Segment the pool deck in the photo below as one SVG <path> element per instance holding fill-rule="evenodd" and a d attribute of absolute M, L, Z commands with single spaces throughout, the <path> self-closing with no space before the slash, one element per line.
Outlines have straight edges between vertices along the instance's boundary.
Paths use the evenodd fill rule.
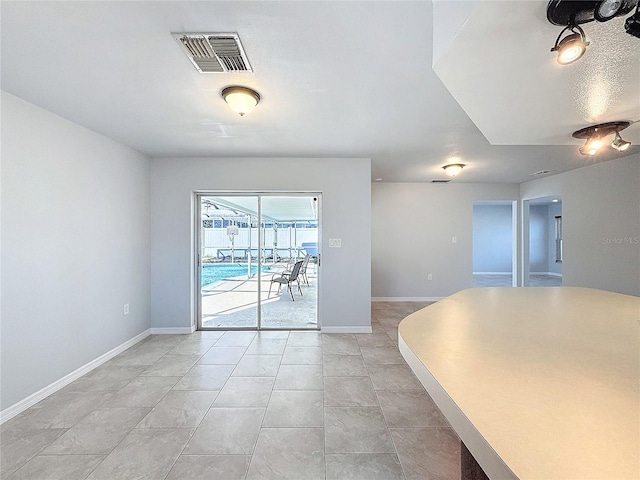
<path fill-rule="evenodd" d="M 261 328 L 299 329 L 317 329 L 317 280 L 316 265 L 310 263 L 307 270 L 310 287 L 301 282 L 302 297 L 294 285 L 293 289 L 295 302 L 291 298 L 285 285 L 281 290 L 280 295 L 276 294 L 278 284 L 273 284 L 271 295 L 268 295 L 273 274 L 282 272 L 289 265 L 285 264 L 272 264 L 270 272 L 263 272 L 261 276 L 260 289 L 262 308 Z M 258 275 L 248 278 L 245 274 L 234 278 L 202 287 L 202 328 L 255 328 L 257 324 L 258 284 Z"/>

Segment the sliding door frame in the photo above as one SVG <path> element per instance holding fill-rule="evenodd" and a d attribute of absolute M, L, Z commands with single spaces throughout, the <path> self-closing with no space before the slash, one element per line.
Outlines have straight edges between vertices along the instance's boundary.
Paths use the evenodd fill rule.
<path fill-rule="evenodd" d="M 297 330 L 312 331 L 321 329 L 320 303 L 321 293 L 321 263 L 322 247 L 321 243 L 322 233 L 322 192 L 286 191 L 232 191 L 202 190 L 193 192 L 192 198 L 193 206 L 193 225 L 192 248 L 193 253 L 192 298 L 194 298 L 194 307 L 192 311 L 195 318 L 193 323 L 197 330 L 223 330 L 246 331 L 275 330 Z M 257 208 L 258 234 L 257 243 L 258 252 L 257 275 L 258 279 L 257 298 L 257 312 L 256 327 L 202 327 L 202 297 L 201 276 L 202 270 L 201 266 L 202 238 L 202 197 L 257 197 Z M 262 219 L 262 203 L 263 197 L 288 197 L 317 197 L 317 214 L 318 236 L 317 241 L 318 255 L 316 287 L 317 291 L 316 308 L 316 329 L 302 328 L 262 327 L 262 298 L 261 277 L 262 259 L 260 254 L 263 244 Z"/>

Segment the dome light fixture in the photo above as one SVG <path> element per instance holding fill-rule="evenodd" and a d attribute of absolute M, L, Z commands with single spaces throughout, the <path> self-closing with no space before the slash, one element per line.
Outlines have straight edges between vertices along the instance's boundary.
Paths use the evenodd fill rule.
<path fill-rule="evenodd" d="M 241 116 L 243 116 L 247 113 L 251 112 L 260 101 L 260 95 L 255 91 L 247 87 L 239 86 L 230 86 L 225 88 L 221 91 L 221 95 L 230 108 Z"/>
<path fill-rule="evenodd" d="M 454 177 L 459 173 L 461 172 L 461 171 L 466 165 L 458 163 L 454 164 L 449 164 L 442 167 L 447 175 Z"/>
<path fill-rule="evenodd" d="M 612 141 L 611 146 L 616 149 L 620 152 L 624 152 L 625 151 L 631 146 L 631 142 L 626 141 L 622 139 L 618 131 L 616 131 L 614 140 Z"/>
<path fill-rule="evenodd" d="M 568 25 L 560 33 L 551 52 L 558 52 L 557 60 L 560 65 L 567 65 L 573 63 L 583 56 L 589 43 L 586 39 L 584 32 L 580 26 L 576 25 Z M 567 32 L 573 32 L 561 39 L 562 35 Z"/>
<path fill-rule="evenodd" d="M 604 144 L 604 138 L 609 135 L 615 134 L 615 139 L 611 142 L 611 146 L 620 152 L 626 151 L 632 144 L 626 141 L 621 138 L 619 132 L 630 126 L 630 122 L 626 121 L 615 121 L 589 126 L 572 133 L 573 138 L 586 139 L 585 144 L 579 150 L 582 155 L 594 156 Z"/>

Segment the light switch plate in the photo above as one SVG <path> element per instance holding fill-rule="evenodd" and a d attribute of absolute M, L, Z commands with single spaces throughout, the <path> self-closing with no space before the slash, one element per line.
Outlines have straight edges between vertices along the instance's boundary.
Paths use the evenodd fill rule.
<path fill-rule="evenodd" d="M 341 248 L 341 239 L 339 238 L 330 238 L 329 241 L 329 247 L 332 248 Z"/>

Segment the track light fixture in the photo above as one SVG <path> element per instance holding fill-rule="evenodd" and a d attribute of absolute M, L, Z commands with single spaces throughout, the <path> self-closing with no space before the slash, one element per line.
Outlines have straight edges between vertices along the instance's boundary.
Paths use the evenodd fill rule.
<path fill-rule="evenodd" d="M 620 134 L 616 131 L 614 140 L 612 141 L 611 146 L 616 149 L 620 152 L 624 152 L 625 151 L 631 146 L 631 142 L 626 141 L 621 138 Z"/>
<path fill-rule="evenodd" d="M 624 25 L 626 32 L 640 38 L 640 0 L 549 0 L 547 7 L 547 19 L 551 24 L 564 27 L 551 51 L 558 51 L 558 62 L 563 65 L 567 65 L 579 59 L 585 53 L 586 47 L 590 44 L 586 40 L 584 32 L 579 25 L 591 22 L 599 23 L 608 21 L 627 14 L 635 8 L 635 12 L 626 21 Z M 565 38 L 560 39 L 565 32 L 570 32 Z"/>
<path fill-rule="evenodd" d="M 602 145 L 602 141 L 598 138 L 589 138 L 585 143 L 585 145 L 579 149 L 580 153 L 584 155 L 594 156 L 598 151 Z"/>
<path fill-rule="evenodd" d="M 583 29 L 577 25 L 569 25 L 563 29 L 557 38 L 554 46 L 551 50 L 551 52 L 558 52 L 557 62 L 562 65 L 567 65 L 574 62 L 583 56 L 589 43 L 586 39 Z M 566 32 L 572 32 L 572 33 L 561 39 L 562 35 Z"/>
<path fill-rule="evenodd" d="M 623 0 L 600 0 L 596 5 L 594 11 L 594 18 L 600 22 L 604 22 L 610 20 L 616 16 L 623 6 Z"/>
<path fill-rule="evenodd" d="M 620 152 L 626 151 L 631 145 L 631 143 L 622 139 L 619 133 L 631 124 L 627 121 L 615 121 L 589 126 L 572 133 L 573 138 L 586 139 L 585 144 L 579 150 L 582 155 L 594 156 L 604 144 L 604 138 L 611 134 L 615 134 L 614 140 L 611 142 L 611 146 Z"/>
<path fill-rule="evenodd" d="M 602 141 L 598 138 L 589 138 L 585 143 L 585 145 L 579 149 L 580 153 L 584 155 L 594 156 L 602 145 Z"/>

